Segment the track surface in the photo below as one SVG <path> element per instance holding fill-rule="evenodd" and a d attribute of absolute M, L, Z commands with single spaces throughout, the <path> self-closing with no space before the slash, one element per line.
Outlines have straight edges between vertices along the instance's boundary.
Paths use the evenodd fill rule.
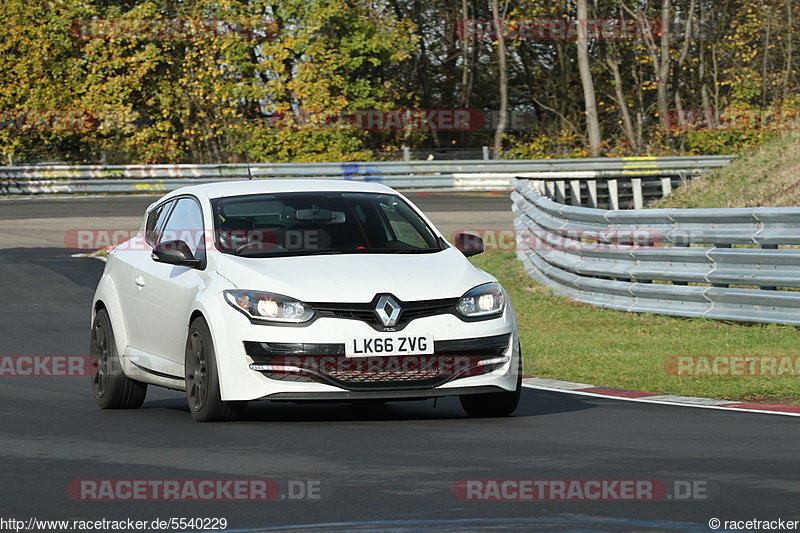
<path fill-rule="evenodd" d="M 295 530 L 353 531 L 360 520 L 368 531 L 708 531 L 708 519 L 797 519 L 800 496 L 800 426 L 794 418 L 647 405 L 526 389 L 515 417 L 497 420 L 466 419 L 455 400 L 397 403 L 382 406 L 254 404 L 246 420 L 222 424 L 194 424 L 181 393 L 151 388 L 144 407 L 135 411 L 100 411 L 90 396 L 88 378 L 0 377 L 0 504 L 0 518 L 100 519 L 194 517 L 225 517 L 233 530 L 329 523 L 340 524 Z M 95 260 L 70 258 L 67 250 L 55 248 L 0 249 L 0 355 L 78 355 L 87 354 L 90 299 L 104 264 Z M 66 486 L 76 479 L 189 479 L 229 479 L 320 480 L 322 499 L 310 501 L 238 502 L 78 502 L 67 497 Z M 454 497 L 452 489 L 459 479 L 641 479 L 701 481 L 709 485 L 710 499 L 693 501 L 619 502 L 466 502 Z M 83 209 L 97 217 L 126 208 L 141 210 L 153 199 L 122 199 L 115 205 L 96 200 L 83 202 Z M 60 206 L 84 200 L 44 201 L 41 215 L 58 216 Z M 9 203 L 2 202 L 0 213 L 10 217 Z"/>

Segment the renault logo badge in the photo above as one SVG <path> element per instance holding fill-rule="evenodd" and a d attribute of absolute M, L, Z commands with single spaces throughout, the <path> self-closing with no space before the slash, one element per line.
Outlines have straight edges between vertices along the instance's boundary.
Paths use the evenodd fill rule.
<path fill-rule="evenodd" d="M 376 314 L 384 327 L 393 327 L 397 324 L 401 310 L 400 304 L 390 295 L 383 295 L 378 300 L 375 309 Z"/>

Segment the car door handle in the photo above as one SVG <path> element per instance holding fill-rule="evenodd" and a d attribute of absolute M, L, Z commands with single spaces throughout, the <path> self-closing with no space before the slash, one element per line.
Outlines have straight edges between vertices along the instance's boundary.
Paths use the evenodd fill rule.
<path fill-rule="evenodd" d="M 142 275 L 135 277 L 134 281 L 136 285 L 140 287 L 144 287 L 146 284 L 145 280 L 144 279 Z"/>

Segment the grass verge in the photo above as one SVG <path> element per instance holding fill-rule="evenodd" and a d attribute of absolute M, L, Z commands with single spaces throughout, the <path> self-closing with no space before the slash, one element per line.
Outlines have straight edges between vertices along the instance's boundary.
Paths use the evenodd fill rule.
<path fill-rule="evenodd" d="M 793 132 L 787 132 L 740 156 L 728 165 L 677 189 L 674 193 L 647 206 L 651 208 L 707 208 L 800 206 L 800 183 L 797 178 L 800 173 L 800 134 Z"/>
<path fill-rule="evenodd" d="M 557 297 L 529 277 L 512 252 L 488 251 L 472 258 L 474 264 L 497 277 L 510 294 L 517 314 L 524 357 L 524 371 L 527 375 L 659 393 L 736 400 L 800 404 L 800 378 L 797 373 L 790 377 L 724 377 L 720 376 L 680 377 L 668 371 L 666 366 L 669 356 L 741 356 L 800 355 L 800 329 L 784 325 L 747 325 L 699 319 L 686 319 L 647 314 L 637 314 L 596 308 Z"/>

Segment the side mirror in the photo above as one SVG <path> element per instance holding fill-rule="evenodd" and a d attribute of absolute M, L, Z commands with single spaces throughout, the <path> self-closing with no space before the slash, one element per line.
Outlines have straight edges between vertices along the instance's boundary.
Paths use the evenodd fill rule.
<path fill-rule="evenodd" d="M 469 233 L 457 233 L 454 237 L 454 241 L 455 247 L 463 253 L 467 258 L 482 253 L 484 250 L 484 243 L 481 237 L 477 235 Z"/>
<path fill-rule="evenodd" d="M 185 266 L 195 268 L 199 266 L 201 261 L 194 257 L 187 243 L 181 240 L 172 240 L 158 243 L 153 249 L 151 256 L 154 261 L 169 264 L 180 266 Z"/>

